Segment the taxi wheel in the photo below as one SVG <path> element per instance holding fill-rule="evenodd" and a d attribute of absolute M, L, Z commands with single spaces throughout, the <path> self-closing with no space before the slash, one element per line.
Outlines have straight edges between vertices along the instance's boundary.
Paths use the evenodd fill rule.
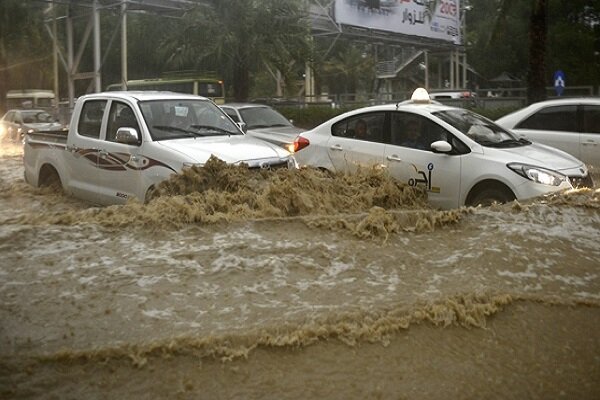
<path fill-rule="evenodd" d="M 495 203 L 500 203 L 500 204 L 512 201 L 515 199 L 514 195 L 509 189 L 492 187 L 494 188 L 487 188 L 482 190 L 473 197 L 470 202 L 469 206 L 489 206 Z"/>

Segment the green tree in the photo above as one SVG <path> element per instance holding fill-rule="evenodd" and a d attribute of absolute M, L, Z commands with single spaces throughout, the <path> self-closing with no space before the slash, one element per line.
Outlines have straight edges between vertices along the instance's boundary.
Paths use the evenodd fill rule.
<path fill-rule="evenodd" d="M 600 78 L 597 72 L 600 68 L 600 1 L 576 0 L 567 2 L 559 0 L 535 0 L 527 1 L 505 0 L 469 0 L 474 7 L 469 13 L 468 38 L 469 45 L 468 50 L 470 63 L 484 76 L 491 78 L 505 71 L 523 78 L 527 77 L 528 97 L 530 102 L 544 98 L 546 94 L 546 87 L 551 86 L 552 70 L 561 69 L 566 72 L 568 85 L 598 85 Z M 489 15 L 496 15 L 491 21 Z"/>
<path fill-rule="evenodd" d="M 264 67 L 264 62 L 283 71 L 292 60 L 304 61 L 310 56 L 310 39 L 309 28 L 303 3 L 296 0 L 209 0 L 209 5 L 201 6 L 184 18 L 180 27 L 169 35 L 162 43 L 163 54 L 168 55 L 169 65 L 176 68 L 192 68 L 221 67 L 230 78 L 233 89 L 233 96 L 236 101 L 246 100 L 249 96 L 252 72 Z"/>
<path fill-rule="evenodd" d="M 548 0 L 534 0 L 533 2 L 529 27 L 529 61 L 527 95 L 527 99 L 529 104 L 544 100 L 546 99 L 546 53 Z"/>
<path fill-rule="evenodd" d="M 18 89 L 25 87 L 39 86 L 44 83 L 47 71 L 39 66 L 48 63 L 50 55 L 48 43 L 42 32 L 43 23 L 41 9 L 37 8 L 32 8 L 25 2 L 18 0 L 0 0 L 0 110 L 6 110 L 6 92 L 10 89 Z"/>

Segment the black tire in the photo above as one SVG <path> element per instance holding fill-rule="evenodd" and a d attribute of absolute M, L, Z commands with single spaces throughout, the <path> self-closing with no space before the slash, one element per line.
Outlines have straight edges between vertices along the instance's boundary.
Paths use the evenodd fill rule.
<path fill-rule="evenodd" d="M 150 201 L 156 197 L 156 189 L 154 185 L 152 185 L 146 192 L 144 200 L 144 204 L 148 204 Z"/>
<path fill-rule="evenodd" d="M 487 188 L 482 190 L 473 196 L 470 202 L 469 206 L 489 206 L 495 203 L 503 204 L 514 200 L 515 198 L 514 194 L 508 189 L 494 188 Z"/>

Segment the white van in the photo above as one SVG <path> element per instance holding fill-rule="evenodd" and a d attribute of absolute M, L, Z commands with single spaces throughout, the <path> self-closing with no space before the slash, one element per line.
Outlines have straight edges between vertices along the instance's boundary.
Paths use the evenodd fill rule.
<path fill-rule="evenodd" d="M 47 110 L 54 107 L 55 94 L 52 90 L 30 89 L 26 89 L 24 90 L 12 90 L 8 91 L 6 96 L 7 100 L 7 109 L 43 109 Z"/>

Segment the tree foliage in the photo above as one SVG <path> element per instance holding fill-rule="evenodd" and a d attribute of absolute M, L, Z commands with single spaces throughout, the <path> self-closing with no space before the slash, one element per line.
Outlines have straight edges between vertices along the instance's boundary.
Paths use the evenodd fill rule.
<path fill-rule="evenodd" d="M 291 89 L 301 77 L 306 60 L 311 62 L 316 71 L 317 86 L 327 87 L 330 94 L 372 90 L 374 75 L 373 52 L 368 43 L 358 43 L 332 36 L 312 39 L 305 7 L 314 0 L 206 0 L 181 20 L 167 18 L 157 15 L 128 14 L 129 79 L 157 77 L 169 70 L 197 70 L 214 71 L 226 81 L 226 86 L 231 92 L 228 96 L 242 101 L 254 92 L 266 96 L 267 86 L 274 92 L 273 78 L 270 71 L 280 70 Z M 473 9 L 467 13 L 467 51 L 470 65 L 484 78 L 490 79 L 505 71 L 526 81 L 530 69 L 529 32 L 533 7 L 542 0 L 468 0 Z M 537 78 L 546 86 L 552 86 L 552 73 L 559 68 L 566 73 L 567 86 L 600 85 L 600 0 L 543 0 L 547 4 L 546 16 L 547 28 L 546 45 L 537 48 L 544 51 L 544 72 Z M 52 88 L 52 48 L 44 24 L 46 3 L 20 0 L 0 0 L 0 109 L 8 89 Z M 102 10 L 102 51 L 107 57 L 103 67 L 104 85 L 120 81 L 119 35 L 111 45 L 110 38 L 114 31 L 118 31 L 118 8 Z M 89 71 L 93 66 L 90 44 L 81 62 L 80 71 Z M 89 19 L 81 18 L 74 22 L 80 33 Z M 64 20 L 59 21 L 59 36 L 65 37 Z M 263 86 L 259 92 L 251 87 L 258 82 Z M 81 86 L 75 94 L 80 94 L 87 89 Z M 427 2 L 433 8 L 439 2 Z M 63 95 L 66 81 L 62 78 Z M 85 8 L 73 7 L 83 13 Z M 65 76 L 61 66 L 61 78 Z"/>
<path fill-rule="evenodd" d="M 45 34 L 39 27 L 43 27 L 41 12 L 30 12 L 28 4 L 20 0 L 0 0 L 0 110 L 5 109 L 6 101 L 6 92 L 10 89 L 20 89 L 12 85 L 28 80 L 31 85 L 40 87 L 48 81 L 51 75 L 43 65 L 49 62 L 50 55 Z"/>
<path fill-rule="evenodd" d="M 468 23 L 468 61 L 480 74 L 489 79 L 494 77 L 505 71 L 526 81 L 530 67 L 529 43 L 530 21 L 533 11 L 539 0 L 520 1 L 516 0 L 468 0 L 474 8 L 467 13 Z M 568 85 L 600 85 L 600 45 L 600 2 L 585 0 L 545 0 L 547 8 L 546 13 L 547 34 L 545 46 L 533 39 L 534 50 L 545 50 L 543 82 L 545 86 L 552 86 L 553 71 L 560 69 L 566 73 Z"/>
<path fill-rule="evenodd" d="M 310 58 L 310 35 L 308 21 L 304 18 L 306 14 L 301 2 L 294 0 L 212 0 L 208 6 L 200 7 L 185 18 L 179 29 L 173 31 L 162 43 L 162 53 L 168 55 L 169 64 L 177 68 L 196 68 L 220 66 L 222 71 L 231 77 L 234 100 L 247 100 L 250 91 L 252 73 L 264 67 L 265 63 L 284 72 L 291 61 L 296 60 L 302 63 Z"/>

